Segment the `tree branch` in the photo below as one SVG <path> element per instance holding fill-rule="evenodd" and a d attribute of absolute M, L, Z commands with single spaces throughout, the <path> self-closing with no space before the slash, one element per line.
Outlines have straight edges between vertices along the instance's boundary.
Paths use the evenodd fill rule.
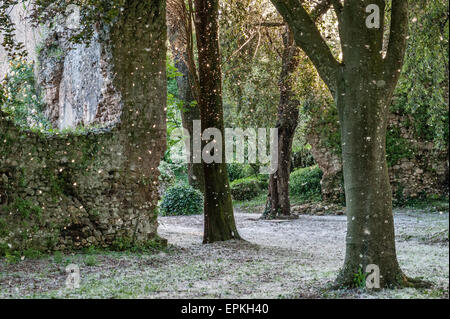
<path fill-rule="evenodd" d="M 339 65 L 338 61 L 335 59 L 330 49 L 321 35 L 312 18 L 303 7 L 299 0 L 271 0 L 271 1 L 288 24 L 293 33 L 297 45 L 304 51 L 314 64 L 319 74 L 334 95 L 336 84 L 336 75 L 338 71 Z"/>
<path fill-rule="evenodd" d="M 391 23 L 388 47 L 384 63 L 385 63 L 385 71 L 386 81 L 395 85 L 399 77 L 403 63 L 406 47 L 408 31 L 408 0 L 397 0 L 392 2 Z"/>
<path fill-rule="evenodd" d="M 315 22 L 324 14 L 330 9 L 332 0 L 324 0 L 322 1 L 316 5 L 311 13 L 311 17 L 314 22 Z"/>

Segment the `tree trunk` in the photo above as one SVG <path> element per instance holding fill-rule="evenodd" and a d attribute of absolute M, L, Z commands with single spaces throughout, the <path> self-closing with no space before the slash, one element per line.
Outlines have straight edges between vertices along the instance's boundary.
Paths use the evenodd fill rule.
<path fill-rule="evenodd" d="M 299 1 L 271 0 L 293 31 L 296 43 L 305 51 L 333 95 L 339 111 L 342 137 L 343 164 L 347 211 L 347 246 L 345 263 L 337 279 L 337 285 L 355 287 L 355 275 L 367 272 L 366 266 L 373 264 L 379 267 L 380 275 L 380 287 L 404 285 L 421 286 L 422 282 L 405 277 L 397 263 L 392 208 L 392 197 L 388 175 L 385 150 L 387 113 L 403 64 L 408 28 L 408 0 L 392 1 L 389 41 L 385 55 L 383 49 L 385 12 L 386 2 L 382 0 L 326 1 L 332 4 L 337 16 L 343 59 L 341 63 L 337 61 L 311 17 Z M 373 25 L 372 21 L 379 21 L 378 25 Z"/>
<path fill-rule="evenodd" d="M 190 185 L 204 193 L 204 177 L 203 168 L 201 163 L 194 163 L 193 156 L 193 141 L 194 137 L 193 120 L 201 120 L 199 106 L 192 103 L 198 100 L 195 77 L 196 69 L 189 70 L 188 61 L 194 61 L 194 54 L 188 40 L 193 38 L 192 29 L 190 26 L 190 21 L 184 21 L 179 15 L 185 16 L 186 20 L 191 15 L 187 14 L 188 10 L 184 1 L 172 1 L 167 7 L 168 22 L 169 42 L 173 53 L 175 66 L 182 75 L 176 78 L 178 90 L 178 96 L 184 103 L 181 113 L 182 123 L 183 128 L 189 132 L 190 140 L 190 144 L 189 148 L 190 152 L 187 166 L 188 170 L 188 181 Z M 191 66 L 195 69 L 195 64 Z"/>
<path fill-rule="evenodd" d="M 198 104 L 192 106 L 192 102 L 196 101 L 193 93 L 191 77 L 187 66 L 184 61 L 187 61 L 187 57 L 181 58 L 179 56 L 175 56 L 175 67 L 184 75 L 177 77 L 177 80 L 179 97 L 184 103 L 184 109 L 181 113 L 183 127 L 189 132 L 190 140 L 190 151 L 191 149 L 190 158 L 188 164 L 188 180 L 190 185 L 200 190 L 204 193 L 204 175 L 203 168 L 201 163 L 194 163 L 193 158 L 193 139 L 198 137 L 194 137 L 193 122 L 195 120 L 201 120 Z"/>
<path fill-rule="evenodd" d="M 161 0 L 154 1 L 126 0 L 123 4 L 121 12 L 111 28 L 109 39 L 111 50 L 111 61 L 106 62 L 113 68 L 115 76 L 113 80 L 114 86 L 120 93 L 123 106 L 119 124 L 118 124 L 123 151 L 119 156 L 126 158 L 126 170 L 125 175 L 129 182 L 130 188 L 127 192 L 131 195 L 127 199 L 129 207 L 147 207 L 148 203 L 156 200 L 150 191 L 150 185 L 157 185 L 159 172 L 158 171 L 159 160 L 163 155 L 166 148 L 166 115 L 165 110 L 167 98 L 166 90 L 167 84 L 165 71 L 166 53 L 166 34 L 165 1 Z"/>
<path fill-rule="evenodd" d="M 263 217 L 268 219 L 277 218 L 288 218 L 292 217 L 290 208 L 289 189 L 289 183 L 291 162 L 292 144 L 298 122 L 299 110 L 299 102 L 295 99 L 295 95 L 292 89 L 292 74 L 298 66 L 298 56 L 299 50 L 294 43 L 293 37 L 288 27 L 286 27 L 286 31 L 283 35 L 284 50 L 282 60 L 282 69 L 279 82 L 280 96 L 280 101 L 278 109 L 278 116 L 277 120 L 279 152 L 278 155 L 278 167 L 276 172 L 270 175 L 268 203 Z"/>
<path fill-rule="evenodd" d="M 390 45 L 385 60 L 380 53 L 383 41 L 384 1 L 375 1 L 380 9 L 381 25 L 379 29 L 370 29 L 366 27 L 364 19 L 354 20 L 355 16 L 364 17 L 363 9 L 372 2 L 367 1 L 360 5 L 345 5 L 338 17 L 340 21 L 340 32 L 345 60 L 340 69 L 335 98 L 339 113 L 341 129 L 343 168 L 345 185 L 347 221 L 346 254 L 344 265 L 337 279 L 338 285 L 355 286 L 355 276 L 360 270 L 365 274 L 369 265 L 376 265 L 379 269 L 379 277 L 380 287 L 412 285 L 419 283 L 405 276 L 399 266 L 396 254 L 393 213 L 392 212 L 392 195 L 386 158 L 386 140 L 387 118 L 392 97 L 399 75 L 404 55 L 407 27 L 407 1 L 393 2 Z M 391 44 L 400 41 L 395 47 Z"/>
<path fill-rule="evenodd" d="M 353 76 L 345 79 L 353 89 L 357 84 L 366 92 L 372 93 L 360 94 L 355 90 L 338 91 L 339 95 L 344 97 L 338 104 L 340 115 L 342 143 L 343 147 L 342 152 L 345 185 L 347 221 L 347 245 L 345 262 L 337 281 L 337 283 L 347 286 L 354 286 L 354 276 L 361 269 L 364 273 L 367 265 L 374 264 L 380 268 L 380 282 L 382 286 L 389 285 L 398 281 L 403 277 L 396 258 L 394 227 L 392 209 L 392 195 L 388 173 L 386 157 L 386 134 L 388 102 L 381 94 L 382 90 L 375 92 L 368 79 Z"/>
<path fill-rule="evenodd" d="M 202 128 L 215 128 L 222 132 L 222 162 L 209 164 L 203 161 L 204 177 L 205 177 L 204 210 L 205 217 L 204 224 L 204 243 L 209 243 L 234 239 L 240 239 L 235 223 L 225 157 L 224 128 L 222 97 L 221 68 L 221 62 L 219 46 L 218 17 L 219 0 L 195 0 L 195 24 L 197 39 L 200 91 L 199 100 Z"/>

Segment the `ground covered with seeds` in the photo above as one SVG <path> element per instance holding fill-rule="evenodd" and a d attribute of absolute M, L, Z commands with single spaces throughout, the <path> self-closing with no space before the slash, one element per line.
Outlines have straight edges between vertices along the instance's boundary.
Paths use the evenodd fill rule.
<path fill-rule="evenodd" d="M 433 283 L 432 289 L 400 289 L 369 292 L 360 289 L 348 290 L 334 290 L 330 288 L 344 258 L 345 248 L 346 216 L 324 216 L 302 215 L 296 220 L 260 220 L 258 214 L 236 212 L 236 220 L 239 231 L 244 240 L 202 245 L 203 216 L 160 217 L 159 235 L 169 240 L 169 248 L 154 253 L 106 252 L 92 250 L 83 254 L 54 255 L 34 260 L 25 259 L 17 263 L 9 263 L 4 259 L 0 261 L 0 298 L 449 298 L 449 213 L 428 209 L 395 210 L 398 260 L 403 270 L 409 277 L 421 277 Z M 79 289 L 67 289 L 65 283 L 66 277 L 65 266 L 72 263 L 80 266 L 81 282 Z"/>

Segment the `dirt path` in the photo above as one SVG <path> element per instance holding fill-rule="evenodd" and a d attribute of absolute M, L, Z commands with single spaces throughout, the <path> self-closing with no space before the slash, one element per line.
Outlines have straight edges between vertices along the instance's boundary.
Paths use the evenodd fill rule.
<path fill-rule="evenodd" d="M 175 247 L 168 252 L 155 255 L 119 254 L 112 253 L 97 255 L 97 265 L 83 266 L 87 257 L 82 255 L 71 256 L 71 262 L 80 263 L 82 278 L 81 288 L 77 291 L 64 289 L 65 274 L 59 265 L 52 260 L 26 261 L 16 265 L 6 265 L 0 262 L 0 297 L 48 297 L 155 298 L 395 298 L 448 298 L 449 274 L 448 213 L 421 213 L 417 211 L 401 211 L 396 213 L 397 246 L 399 262 L 409 276 L 426 278 L 434 283 L 433 289 L 427 290 L 404 289 L 367 293 L 359 291 L 329 291 L 328 286 L 335 277 L 344 259 L 346 216 L 300 216 L 299 220 L 285 221 L 262 221 L 254 214 L 236 213 L 236 220 L 240 234 L 248 242 L 231 242 L 202 245 L 203 216 L 160 217 L 159 234 Z"/>

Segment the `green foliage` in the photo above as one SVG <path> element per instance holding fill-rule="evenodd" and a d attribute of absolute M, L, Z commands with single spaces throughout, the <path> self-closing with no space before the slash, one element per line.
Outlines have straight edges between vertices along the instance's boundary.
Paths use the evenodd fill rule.
<path fill-rule="evenodd" d="M 182 75 L 173 64 L 169 56 L 166 63 L 166 72 L 168 80 L 167 88 L 168 92 L 167 99 L 167 150 L 164 157 L 165 161 L 172 163 L 180 161 L 179 154 L 175 151 L 178 147 L 179 143 L 184 143 L 184 142 L 180 133 L 174 134 L 182 128 L 182 123 L 181 112 L 186 112 L 188 108 L 195 107 L 198 103 L 195 101 L 188 103 L 178 98 L 178 88 L 176 78 Z"/>
<path fill-rule="evenodd" d="M 406 53 L 405 61 L 400 79 L 395 92 L 396 99 L 392 106 L 392 111 L 402 114 L 411 114 L 414 120 L 412 124 L 417 137 L 435 142 L 437 147 L 444 149 L 448 146 L 449 135 L 448 90 L 449 30 L 448 12 L 449 8 L 449 1 L 439 0 L 434 1 L 412 0 L 410 7 L 410 36 Z"/>
<path fill-rule="evenodd" d="M 240 179 L 248 177 L 253 175 L 254 173 L 250 165 L 237 163 L 230 163 L 228 164 L 227 165 L 227 169 L 228 175 L 230 182 Z"/>
<path fill-rule="evenodd" d="M 39 130 L 47 130 L 51 128 L 50 124 L 43 113 L 44 105 L 42 98 L 38 93 L 35 81 L 34 70 L 34 64 L 28 62 L 24 59 L 10 60 L 10 70 L 5 79 L 1 82 L 0 89 L 1 93 L 0 95 L 1 109 L 10 116 L 13 121 L 18 125 L 22 127 L 27 127 Z"/>
<path fill-rule="evenodd" d="M 331 99 L 324 97 L 313 97 L 305 100 L 303 107 L 301 110 L 302 115 L 308 118 L 307 124 L 308 128 L 306 129 L 307 133 L 312 132 L 319 136 L 321 147 L 329 149 L 339 156 L 341 156 L 342 149 L 341 144 L 341 139 L 338 114 L 337 108 Z"/>
<path fill-rule="evenodd" d="M 97 256 L 89 255 L 85 257 L 84 263 L 85 265 L 90 267 L 95 266 L 98 264 L 98 261 L 96 257 Z"/>
<path fill-rule="evenodd" d="M 362 268 L 359 268 L 357 273 L 354 274 L 353 282 L 354 282 L 355 287 L 363 289 L 366 287 L 366 283 L 367 273 L 364 272 Z"/>
<path fill-rule="evenodd" d="M 161 214 L 167 216 L 200 214 L 203 210 L 203 196 L 201 192 L 195 189 L 189 185 L 180 183 L 176 185 L 169 188 L 164 195 L 162 202 L 160 206 Z"/>
<path fill-rule="evenodd" d="M 42 215 L 42 208 L 33 204 L 31 201 L 20 198 L 16 198 L 10 205 L 6 206 L 5 205 L 2 209 L 7 211 L 11 213 L 18 213 L 23 219 L 27 219 L 35 217 L 39 219 L 41 219 Z"/>
<path fill-rule="evenodd" d="M 174 183 L 175 181 L 175 176 L 173 168 L 173 164 L 170 164 L 165 161 L 161 161 L 160 163 L 159 170 L 160 174 L 159 179 L 160 183 L 162 183 L 166 185 L 168 184 L 170 185 Z"/>
<path fill-rule="evenodd" d="M 136 243 L 130 238 L 119 237 L 114 240 L 111 246 L 112 250 L 119 251 L 129 251 L 137 253 L 142 253 L 158 251 L 163 250 L 167 247 L 167 242 L 156 235 L 156 238 L 152 239 L 145 242 Z"/>
<path fill-rule="evenodd" d="M 410 159 L 414 156 L 413 147 L 409 141 L 401 137 L 401 133 L 399 127 L 395 127 L 387 131 L 386 142 L 386 150 L 388 166 L 392 166 L 396 164 L 400 159 Z"/>
<path fill-rule="evenodd" d="M 279 98 L 278 78 L 281 70 L 281 58 L 277 52 L 282 45 L 279 28 L 254 28 L 258 23 L 263 21 L 278 20 L 278 14 L 272 9 L 270 1 L 260 1 L 244 0 L 240 1 L 226 0 L 221 2 L 221 12 L 220 19 L 222 59 L 224 98 L 225 127 L 274 127 L 276 121 L 277 109 Z"/>
<path fill-rule="evenodd" d="M 13 264 L 18 263 L 22 260 L 27 259 L 38 259 L 43 257 L 45 255 L 41 252 L 33 248 L 28 248 L 20 250 L 13 250 L 6 244 L 0 244 L 0 256 L 4 256 L 5 259 L 7 263 Z"/>
<path fill-rule="evenodd" d="M 323 173 L 317 165 L 305 168 L 300 168 L 291 173 L 290 178 L 290 193 L 305 199 L 309 199 L 313 200 L 321 197 L 321 181 Z"/>
<path fill-rule="evenodd" d="M 242 201 L 246 201 L 251 200 L 260 194 L 265 189 L 267 189 L 268 185 L 267 178 L 265 181 L 263 177 L 250 176 L 252 177 L 248 177 L 235 180 L 230 184 L 232 197 L 236 200 Z"/>
<path fill-rule="evenodd" d="M 62 264 L 63 262 L 63 254 L 59 251 L 55 251 L 53 255 L 53 259 L 54 263 L 58 264 Z"/>

